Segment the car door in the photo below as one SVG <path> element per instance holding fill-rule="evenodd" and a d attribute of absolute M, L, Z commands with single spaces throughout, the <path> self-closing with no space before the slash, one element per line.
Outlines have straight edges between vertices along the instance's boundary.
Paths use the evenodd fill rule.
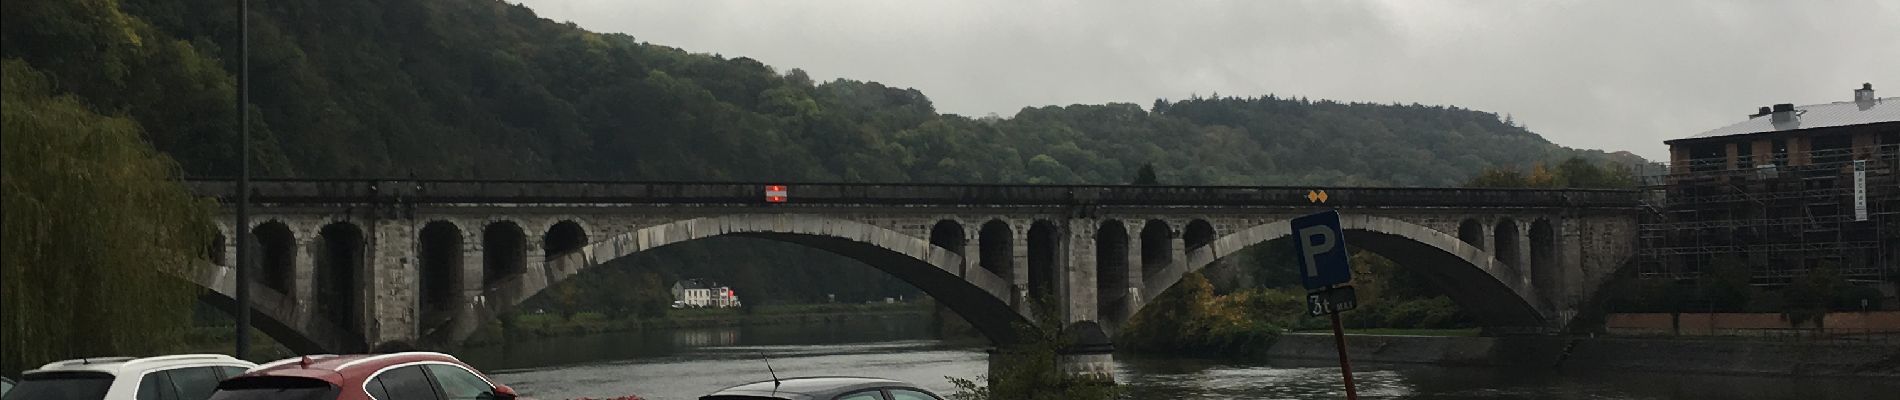
<path fill-rule="evenodd" d="M 463 367 L 445 364 L 426 364 L 422 367 L 433 377 L 439 391 L 442 395 L 444 400 L 484 400 L 493 398 L 494 388 L 489 382 Z"/>
<path fill-rule="evenodd" d="M 365 391 L 378 400 L 442 400 L 423 367 L 419 365 L 410 365 L 384 371 L 365 384 Z"/>

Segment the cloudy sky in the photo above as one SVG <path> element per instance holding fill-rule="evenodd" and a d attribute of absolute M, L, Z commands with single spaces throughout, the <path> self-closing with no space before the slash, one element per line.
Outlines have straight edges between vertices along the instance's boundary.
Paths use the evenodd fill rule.
<path fill-rule="evenodd" d="M 1661 140 L 1686 136 L 1739 121 L 1758 106 L 1776 103 L 1808 104 L 1847 100 L 1862 82 L 1873 82 L 1882 97 L 1900 96 L 1900 0 L 1358 1 L 899 1 L 746 1 L 524 0 L 542 16 L 595 31 L 627 33 L 640 40 L 705 53 L 752 57 L 783 71 L 799 67 L 821 81 L 841 77 L 916 88 L 931 97 L 941 112 L 978 116 L 993 113 L 1008 117 L 1025 106 L 1126 102 L 1147 105 L 1157 98 L 1274 94 L 1356 101 L 1446 104 L 1507 114 L 1553 141 L 1567 146 L 1631 151 L 1656 160 L 1667 154 Z"/>

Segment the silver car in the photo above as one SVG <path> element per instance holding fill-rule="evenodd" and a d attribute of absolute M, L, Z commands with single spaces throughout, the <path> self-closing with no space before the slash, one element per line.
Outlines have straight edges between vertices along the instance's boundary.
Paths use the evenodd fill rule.
<path fill-rule="evenodd" d="M 702 400 L 943 400 L 939 396 L 910 383 L 888 379 L 855 377 L 805 377 L 751 383 L 730 387 L 699 398 Z"/>

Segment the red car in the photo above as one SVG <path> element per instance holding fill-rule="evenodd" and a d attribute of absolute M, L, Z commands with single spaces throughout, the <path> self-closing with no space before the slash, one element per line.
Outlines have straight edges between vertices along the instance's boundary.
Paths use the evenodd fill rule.
<path fill-rule="evenodd" d="M 479 372 L 449 355 L 424 351 L 374 355 L 315 355 L 282 360 L 258 366 L 241 375 L 221 381 L 211 400 L 509 400 L 517 397 L 511 388 L 494 382 Z"/>

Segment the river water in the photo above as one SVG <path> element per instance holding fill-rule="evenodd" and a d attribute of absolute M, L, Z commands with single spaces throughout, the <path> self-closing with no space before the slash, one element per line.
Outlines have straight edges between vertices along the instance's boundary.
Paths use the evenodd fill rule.
<path fill-rule="evenodd" d="M 835 375 L 887 377 L 913 382 L 946 396 L 955 390 L 944 377 L 976 377 L 988 367 L 984 347 L 951 344 L 934 339 L 926 321 L 914 316 L 854 320 L 841 323 L 631 332 L 560 337 L 464 351 L 461 357 L 526 395 L 544 400 L 636 394 L 651 400 L 690 399 L 727 386 L 770 379 L 760 354 L 766 354 L 781 377 Z M 1416 365 L 1354 365 L 1360 398 L 1372 399 L 1625 400 L 1648 399 L 1745 399 L 1855 400 L 1900 398 L 1900 382 L 1869 379 L 1736 376 L 1638 372 L 1529 371 L 1520 369 L 1458 368 Z M 1325 362 L 1257 362 L 1126 356 L 1117 356 L 1118 376 L 1127 399 L 1339 399 L 1344 397 L 1336 364 Z"/>

